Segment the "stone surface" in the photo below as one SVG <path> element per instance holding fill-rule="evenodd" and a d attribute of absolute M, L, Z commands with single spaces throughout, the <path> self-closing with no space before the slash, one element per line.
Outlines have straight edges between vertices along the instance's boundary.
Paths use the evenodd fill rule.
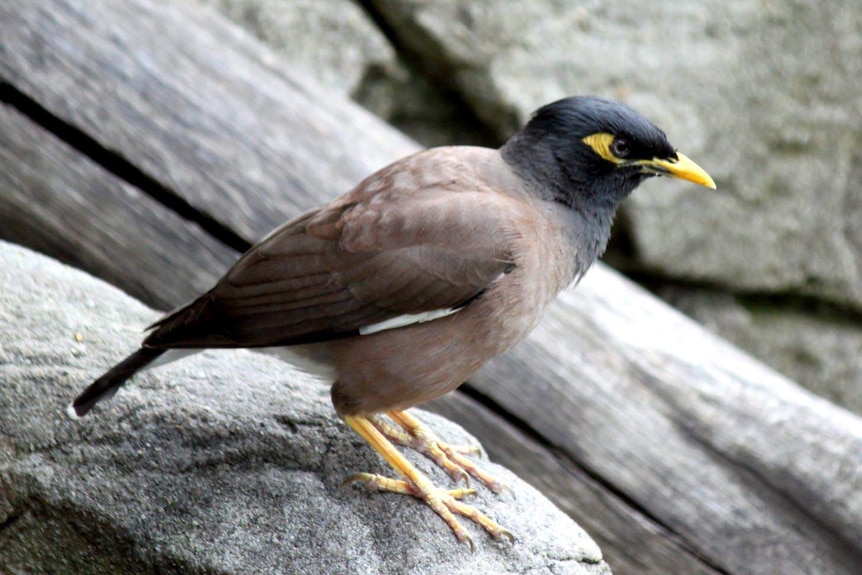
<path fill-rule="evenodd" d="M 358 88 L 369 67 L 395 66 L 396 54 L 384 36 L 355 1 L 346 0 L 187 0 L 211 6 L 270 46 L 303 75 L 315 78 L 328 89 L 344 94 L 350 94 Z"/>
<path fill-rule="evenodd" d="M 181 573 L 545 573 L 608 574 L 598 548 L 580 528 L 539 494 L 503 468 L 482 462 L 512 489 L 499 497 L 481 488 L 476 505 L 513 530 L 520 540 L 514 545 L 495 541 L 470 526 L 478 552 L 458 544 L 434 513 L 410 498 L 339 487 L 344 478 L 356 470 L 389 473 L 383 462 L 332 413 L 326 386 L 304 377 L 273 359 L 249 352 L 206 353 L 139 376 L 84 421 L 68 420 L 63 409 L 83 385 L 137 344 L 141 328 L 157 315 L 118 291 L 82 273 L 8 243 L 0 246 L 0 495 L 0 572 Z M 423 415 L 443 435 L 457 443 L 472 441 L 463 431 L 439 417 Z M 415 462 L 445 482 L 421 457 Z"/>

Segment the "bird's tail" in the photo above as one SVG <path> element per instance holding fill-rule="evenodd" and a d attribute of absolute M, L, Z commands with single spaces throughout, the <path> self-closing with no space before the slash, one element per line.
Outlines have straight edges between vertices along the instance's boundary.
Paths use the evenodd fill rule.
<path fill-rule="evenodd" d="M 69 407 L 69 414 L 75 418 L 83 417 L 100 401 L 108 399 L 131 377 L 137 372 L 161 356 L 166 350 L 142 347 L 112 368 L 86 388 L 72 403 Z"/>

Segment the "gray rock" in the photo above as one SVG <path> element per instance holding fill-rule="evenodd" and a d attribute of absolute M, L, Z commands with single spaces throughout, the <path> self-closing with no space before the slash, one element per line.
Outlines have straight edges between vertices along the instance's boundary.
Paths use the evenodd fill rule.
<path fill-rule="evenodd" d="M 458 94 L 444 88 L 427 77 L 414 73 L 404 65 L 388 67 L 369 68 L 363 82 L 350 97 L 359 104 L 426 147 L 450 145 L 480 145 L 497 148 L 500 144 L 498 137 L 474 116 L 464 105 Z"/>
<path fill-rule="evenodd" d="M 339 486 L 355 470 L 389 473 L 383 461 L 333 415 L 326 386 L 303 376 L 274 359 L 245 351 L 207 353 L 140 375 L 109 402 L 81 422 L 65 417 L 64 407 L 86 382 L 137 345 L 141 328 L 157 315 L 117 290 L 82 273 L 11 244 L 0 244 L 0 457 L 0 572 L 181 573 L 538 573 L 609 574 L 595 543 L 563 513 L 505 469 L 482 462 L 512 488 L 499 497 L 480 487 L 476 505 L 514 531 L 519 540 L 513 545 L 494 541 L 470 525 L 478 552 L 458 544 L 433 512 L 411 499 Z M 422 414 L 441 434 L 455 442 L 475 441 L 445 419 Z M 415 463 L 442 481 L 447 480 L 419 456 Z"/>
<path fill-rule="evenodd" d="M 378 66 L 395 66 L 396 54 L 383 34 L 356 3 L 349 0 L 318 0 L 311 2 L 304 0 L 188 0 L 211 6 L 270 46 L 292 66 L 303 71 L 303 75 L 317 79 L 323 86 L 338 93 L 349 94 L 358 88 L 368 68 Z"/>

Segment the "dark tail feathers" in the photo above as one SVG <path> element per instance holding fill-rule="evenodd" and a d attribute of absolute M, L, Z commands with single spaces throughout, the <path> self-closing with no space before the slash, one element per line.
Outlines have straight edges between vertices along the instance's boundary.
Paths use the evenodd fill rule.
<path fill-rule="evenodd" d="M 142 347 L 109 370 L 84 390 L 72 403 L 71 409 L 76 417 L 84 417 L 96 404 L 113 396 L 120 386 L 137 372 L 149 364 L 163 354 L 165 350 Z"/>

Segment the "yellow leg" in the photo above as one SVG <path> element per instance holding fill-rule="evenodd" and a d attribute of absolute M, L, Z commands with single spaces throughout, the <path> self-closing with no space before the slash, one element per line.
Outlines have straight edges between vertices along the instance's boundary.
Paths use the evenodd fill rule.
<path fill-rule="evenodd" d="M 369 417 L 373 424 L 384 436 L 398 444 L 422 453 L 431 459 L 447 472 L 455 482 L 463 482 L 470 488 L 470 476 L 463 467 L 453 462 L 439 446 L 437 439 L 429 429 L 423 427 L 420 431 L 413 430 L 406 427 L 393 415 L 401 412 L 389 412 L 388 414 L 399 426 L 393 425 L 383 418 L 373 416 Z M 478 454 L 478 448 L 465 446 L 451 448 L 474 454 Z"/>
<path fill-rule="evenodd" d="M 342 487 L 354 483 L 361 483 L 373 490 L 389 492 L 407 495 L 414 495 L 416 490 L 405 480 L 394 479 L 377 474 L 365 473 L 356 473 L 349 477 L 343 482 Z M 469 495 L 475 495 L 475 490 L 467 488 L 458 488 L 445 491 L 452 497 L 459 500 Z"/>
<path fill-rule="evenodd" d="M 391 411 L 386 414 L 396 423 L 403 428 L 412 440 L 404 444 L 426 455 L 433 460 L 453 477 L 455 481 L 467 479 L 472 476 L 479 480 L 490 489 L 496 493 L 502 492 L 504 486 L 492 476 L 479 468 L 467 455 L 478 455 L 479 449 L 471 446 L 453 446 L 443 442 L 428 428 L 412 415 L 404 411 Z"/>
<path fill-rule="evenodd" d="M 421 472 L 403 456 L 369 418 L 361 416 L 345 416 L 344 420 L 384 458 L 397 472 L 403 476 L 405 480 L 395 480 L 371 474 L 357 474 L 349 480 L 361 482 L 374 489 L 412 495 L 426 502 L 450 527 L 459 541 L 466 542 L 474 549 L 472 539 L 455 516 L 457 514 L 468 518 L 481 526 L 493 536 L 514 539 L 510 532 L 471 506 L 457 500 L 473 490 L 457 490 L 449 491 L 434 485 L 428 477 Z"/>

